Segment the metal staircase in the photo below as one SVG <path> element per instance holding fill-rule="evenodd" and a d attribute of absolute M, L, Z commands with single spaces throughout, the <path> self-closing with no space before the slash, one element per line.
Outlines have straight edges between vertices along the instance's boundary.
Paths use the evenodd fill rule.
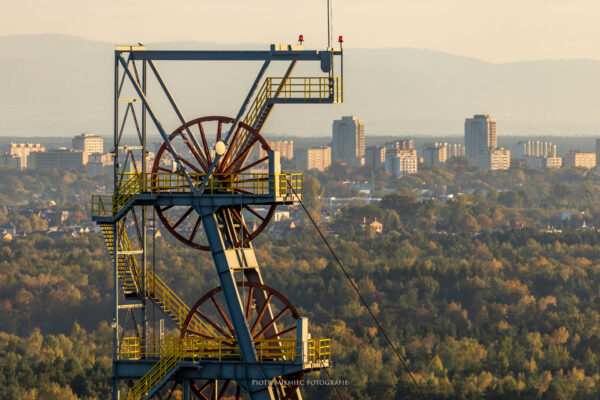
<path fill-rule="evenodd" d="M 127 233 L 123 226 L 123 221 L 116 222 L 116 226 L 119 231 L 120 242 L 118 248 L 118 274 L 123 292 L 127 297 L 139 297 L 141 282 L 140 269 Z M 146 277 L 147 293 L 149 298 L 158 305 L 163 312 L 170 317 L 181 329 L 190 309 L 180 297 L 161 279 L 152 271 L 146 271 Z M 114 253 L 115 243 L 113 229 L 113 225 L 109 224 L 100 224 L 106 245 L 114 263 Z M 192 319 L 191 324 L 196 331 L 200 332 L 208 337 L 216 337 L 215 331 L 196 315 Z"/>
<path fill-rule="evenodd" d="M 128 297 L 131 296 L 137 296 L 139 279 L 133 275 L 137 270 L 130 268 L 133 264 L 130 259 L 131 255 L 127 255 L 120 251 L 119 253 L 117 264 L 118 275 L 124 295 Z M 114 244 L 115 240 L 114 235 L 113 225 L 109 224 L 100 224 L 101 229 L 104 239 L 106 245 L 112 261 L 114 262 L 115 247 Z M 122 225 L 120 220 L 116 225 L 117 229 L 121 229 Z"/>
<path fill-rule="evenodd" d="M 162 356 L 156 364 L 130 388 L 127 394 L 127 400 L 139 400 L 149 398 L 158 390 L 162 387 L 162 382 L 168 379 L 177 369 L 179 361 L 181 361 L 183 357 L 183 352 L 180 345 L 176 345 Z"/>

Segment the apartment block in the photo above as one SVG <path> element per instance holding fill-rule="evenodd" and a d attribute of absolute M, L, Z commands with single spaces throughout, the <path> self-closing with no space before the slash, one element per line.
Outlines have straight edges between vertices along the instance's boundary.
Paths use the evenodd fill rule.
<path fill-rule="evenodd" d="M 591 169 L 596 167 L 596 153 L 583 152 L 575 151 L 570 151 L 563 155 L 563 163 L 565 168 L 582 168 Z"/>
<path fill-rule="evenodd" d="M 475 159 L 479 159 L 480 152 L 490 148 L 497 148 L 497 123 L 495 119 L 491 118 L 487 115 L 480 114 L 465 120 L 465 145 L 466 155 L 471 163 L 474 163 Z"/>
<path fill-rule="evenodd" d="M 75 136 L 72 140 L 72 149 L 75 150 L 81 151 L 88 154 L 93 154 L 97 153 L 102 154 L 104 151 L 103 143 L 103 138 L 97 135 L 89 133 L 85 133 Z"/>
<path fill-rule="evenodd" d="M 353 116 L 345 116 L 338 120 L 333 121 L 332 134 L 332 139 L 331 156 L 334 161 L 338 160 L 347 162 L 353 165 L 360 165 L 364 164 L 365 148 L 365 122 Z"/>
<path fill-rule="evenodd" d="M 297 151 L 296 158 L 296 168 L 300 170 L 307 170 L 316 169 L 320 171 L 324 171 L 331 166 L 331 147 L 319 147 L 315 148 L 301 149 Z"/>
<path fill-rule="evenodd" d="M 386 155 L 386 148 L 382 146 L 369 146 L 365 151 L 365 165 L 377 169 L 384 169 L 385 165 Z"/>
<path fill-rule="evenodd" d="M 267 141 L 272 150 L 279 151 L 281 158 L 292 159 L 294 158 L 294 141 Z M 261 159 L 268 156 L 267 151 L 263 150 L 262 147 L 256 146 L 260 148 L 259 158 Z"/>
<path fill-rule="evenodd" d="M 531 141 L 520 141 L 514 145 L 511 153 L 513 158 L 534 157 L 557 157 L 557 146 L 551 142 Z"/>
<path fill-rule="evenodd" d="M 6 154 L 10 156 L 19 158 L 20 165 L 19 169 L 24 169 L 28 167 L 28 158 L 31 153 L 39 152 L 43 152 L 46 150 L 45 147 L 38 143 L 11 143 L 9 146 Z"/>
<path fill-rule="evenodd" d="M 398 150 L 386 151 L 385 171 L 395 176 L 400 176 L 410 174 L 418 173 L 418 166 L 417 151 L 414 149 L 396 149 Z"/>
<path fill-rule="evenodd" d="M 477 166 L 481 170 L 506 170 L 510 169 L 510 151 L 503 148 L 487 148 L 489 149 L 482 150 L 477 157 L 472 158 Z"/>

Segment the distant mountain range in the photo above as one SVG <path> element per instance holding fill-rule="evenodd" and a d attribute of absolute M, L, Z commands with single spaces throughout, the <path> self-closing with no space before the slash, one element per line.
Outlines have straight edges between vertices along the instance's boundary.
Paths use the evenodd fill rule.
<path fill-rule="evenodd" d="M 347 48 L 345 62 L 345 103 L 341 105 L 315 106 L 277 106 L 265 129 L 266 133 L 300 136 L 330 136 L 332 119 L 352 113 L 365 120 L 367 135 L 397 135 L 408 136 L 461 134 L 465 118 L 475 113 L 489 113 L 498 120 L 499 135 L 594 135 L 600 131 L 600 62 L 590 60 L 540 61 L 494 64 L 475 59 L 426 50 L 406 48 L 360 49 Z M 87 130 L 110 136 L 112 127 L 113 44 L 60 35 L 0 36 L 0 136 L 69 136 Z M 165 62 L 157 64 L 188 118 L 218 114 L 234 116 L 259 67 L 257 63 L 171 63 Z M 174 49 L 243 48 L 265 49 L 266 45 L 246 45 L 236 46 L 194 42 L 171 42 L 146 45 L 150 48 Z M 154 106 L 169 130 L 177 123 L 168 111 L 166 100 L 162 99 Z M 317 73 L 316 65 L 315 69 L 298 69 L 298 74 Z M 280 75 L 282 67 L 275 67 L 272 75 Z M 150 85 L 150 91 L 156 93 L 157 87 Z"/>

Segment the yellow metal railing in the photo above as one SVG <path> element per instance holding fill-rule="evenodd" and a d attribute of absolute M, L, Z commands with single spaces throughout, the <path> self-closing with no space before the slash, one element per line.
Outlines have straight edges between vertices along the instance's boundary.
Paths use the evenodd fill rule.
<path fill-rule="evenodd" d="M 118 277 L 125 293 L 134 293 L 137 291 L 135 279 L 131 272 L 129 270 L 127 260 L 125 256 L 120 256 L 117 263 L 118 269 Z M 100 224 L 105 242 L 112 260 L 114 261 L 114 241 L 113 226 L 108 224 Z M 120 227 L 120 221 L 117 224 L 118 230 Z"/>
<path fill-rule="evenodd" d="M 159 277 L 153 271 L 147 271 L 146 280 L 147 280 L 148 296 L 159 304 L 162 308 L 164 312 L 172 316 L 179 328 L 183 327 L 186 318 L 189 313 L 190 309 L 180 297 Z M 204 333 L 205 335 L 215 337 L 216 334 L 211 327 L 196 314 L 190 319 L 190 329 L 195 331 Z"/>
<path fill-rule="evenodd" d="M 265 82 L 267 86 L 268 97 L 277 97 L 285 100 L 292 99 L 302 99 L 306 101 L 312 99 L 316 99 L 322 101 L 327 100 L 331 100 L 335 103 L 341 103 L 343 100 L 343 82 L 341 77 L 291 77 L 287 79 L 283 78 L 267 78 Z"/>
<path fill-rule="evenodd" d="M 119 173 L 119 182 L 121 182 L 118 192 L 111 196 L 93 194 L 91 208 L 92 217 L 110 217 L 118 212 L 137 195 L 143 193 L 185 193 L 190 192 L 190 187 L 183 175 L 176 173 L 132 173 Z M 263 195 L 271 194 L 277 197 L 286 197 L 293 196 L 294 192 L 301 197 L 303 188 L 303 175 L 299 173 L 283 173 L 279 174 L 257 173 L 226 174 L 212 174 L 205 188 L 205 193 L 216 194 L 238 194 Z M 199 188 L 206 175 L 198 173 L 188 174 L 197 189 Z"/>
<path fill-rule="evenodd" d="M 221 360 L 225 358 L 234 359 L 241 359 L 239 348 L 236 347 L 235 340 L 219 337 L 212 339 L 193 337 L 182 338 L 176 337 L 167 337 L 156 342 L 150 341 L 143 345 L 138 337 L 133 337 L 129 338 L 123 338 L 120 345 L 119 358 L 123 360 L 138 360 L 142 358 L 151 359 L 159 359 L 164 357 L 172 352 L 174 348 L 179 348 L 183 357 L 189 360 L 197 360 L 208 358 Z"/>
<path fill-rule="evenodd" d="M 160 306 L 162 311 L 173 318 L 180 329 L 183 325 L 190 309 L 180 297 L 159 277 L 152 271 L 146 271 L 146 284 L 148 297 Z M 122 286 L 125 292 L 137 291 L 142 286 L 141 277 L 141 272 L 136 257 L 131 254 L 120 254 L 117 261 L 119 278 Z M 194 315 L 190 321 L 190 328 L 196 331 L 212 337 L 217 336 L 213 329 L 197 315 Z M 123 227 L 123 221 L 116 222 L 120 240 L 120 249 L 117 251 L 131 252 L 133 248 L 127 232 Z M 104 238 L 111 257 L 114 263 L 115 240 L 112 229 L 112 226 L 103 224 L 101 227 Z"/>
<path fill-rule="evenodd" d="M 190 309 L 180 297 L 161 279 L 152 271 L 146 271 L 146 284 L 148 297 L 156 302 L 162 309 L 162 311 L 171 316 L 180 328 L 182 327 L 188 314 Z M 190 322 L 193 329 L 213 337 L 217 334 L 212 330 L 208 324 L 201 320 L 199 316 L 195 315 Z M 135 256 L 129 254 L 128 258 L 132 264 L 133 277 L 138 284 L 141 288 L 141 278 L 140 269 Z M 129 251 L 133 249 L 127 233 L 123 228 L 120 234 L 122 250 Z"/>
<path fill-rule="evenodd" d="M 309 361 L 314 363 L 321 362 L 329 362 L 331 359 L 331 355 L 332 351 L 331 346 L 331 339 L 309 339 L 308 357 Z"/>
<path fill-rule="evenodd" d="M 309 100 L 330 101 L 337 103 L 343 103 L 343 77 L 288 77 L 287 79 L 283 77 L 270 77 L 266 78 L 262 86 L 248 110 L 243 120 L 247 124 L 252 126 L 256 123 L 260 113 L 268 99 L 273 98 L 280 98 L 285 102 L 292 99 L 300 99 L 308 102 Z"/>
<path fill-rule="evenodd" d="M 154 366 L 130 388 L 127 394 L 127 400 L 140 400 L 147 396 L 152 389 L 158 384 L 176 367 L 178 362 L 182 359 L 182 349 L 177 343 L 176 345 L 168 349 Z"/>
<path fill-rule="evenodd" d="M 220 337 L 209 339 L 194 337 L 181 338 L 177 337 L 168 337 L 156 342 L 149 340 L 144 345 L 138 337 L 130 337 L 121 339 L 118 357 L 123 360 L 156 359 L 164 359 L 176 349 L 180 349 L 182 359 L 197 361 L 204 359 L 232 359 L 241 360 L 241 354 L 236 340 Z M 282 339 L 256 340 L 255 345 L 258 361 L 293 361 L 303 356 L 304 343 L 291 339 Z M 308 352 L 306 356 L 309 363 L 325 363 L 331 361 L 331 339 L 311 339 L 307 342 Z"/>
<path fill-rule="evenodd" d="M 253 127 L 256 122 L 263 107 L 269 97 L 271 85 L 266 83 L 270 80 L 267 78 L 258 93 L 255 97 L 253 102 L 248 109 L 244 118 L 243 117 L 243 122 L 252 127 Z"/>
<path fill-rule="evenodd" d="M 158 359 L 157 363 L 129 389 L 126 400 L 138 400 L 143 398 L 175 368 L 178 362 L 185 360 L 197 361 L 208 358 L 213 359 L 241 359 L 239 348 L 234 340 L 223 338 L 207 339 L 191 337 L 187 338 L 171 337 L 165 338 L 153 344 L 143 345 L 140 339 L 136 337 L 122 339 L 119 354 L 119 360 L 138 360 L 144 357 L 148 359 Z M 305 346 L 303 342 L 298 342 L 294 339 L 255 340 L 255 345 L 259 362 L 266 361 L 293 361 L 304 356 L 302 352 Z M 308 362 L 318 363 L 322 366 L 328 366 L 331 358 L 331 346 L 330 339 L 310 339 L 308 343 Z"/>

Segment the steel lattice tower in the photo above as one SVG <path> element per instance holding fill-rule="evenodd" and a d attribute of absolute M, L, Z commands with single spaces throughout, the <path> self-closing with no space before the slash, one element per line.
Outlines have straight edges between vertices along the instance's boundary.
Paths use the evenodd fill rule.
<path fill-rule="evenodd" d="M 292 204 L 302 196 L 302 174 L 281 172 L 278 152 L 272 150 L 260 133 L 275 104 L 329 104 L 343 102 L 343 52 L 341 48 L 329 48 L 322 51 L 306 50 L 300 45 L 272 45 L 268 51 L 153 51 L 141 46 L 116 46 L 114 63 L 114 190 L 112 195 L 92 197 L 92 217 L 101 227 L 113 264 L 114 273 L 113 338 L 113 398 L 148 399 L 181 386 L 185 399 L 249 398 L 254 399 L 302 399 L 297 382 L 306 372 L 329 367 L 331 363 L 331 347 L 329 339 L 311 339 L 308 333 L 308 322 L 280 292 L 264 284 L 251 242 L 268 224 L 277 206 Z M 262 65 L 236 117 L 210 116 L 186 120 L 154 61 L 258 61 Z M 176 238 L 199 251 L 211 251 L 220 286 L 208 292 L 190 307 L 149 267 L 157 221 Z M 167 133 L 147 91 L 149 78 L 156 80 L 181 125 Z M 181 333 L 175 337 L 151 337 L 148 308 L 152 303 L 173 321 Z M 323 77 L 292 77 L 297 62 L 319 62 Z M 163 140 L 152 163 L 148 156 L 148 125 L 153 126 Z M 274 62 L 288 63 L 283 77 L 265 77 L 269 67 Z M 255 156 L 260 147 L 267 156 Z M 124 98 L 128 89 L 135 98 Z"/>

